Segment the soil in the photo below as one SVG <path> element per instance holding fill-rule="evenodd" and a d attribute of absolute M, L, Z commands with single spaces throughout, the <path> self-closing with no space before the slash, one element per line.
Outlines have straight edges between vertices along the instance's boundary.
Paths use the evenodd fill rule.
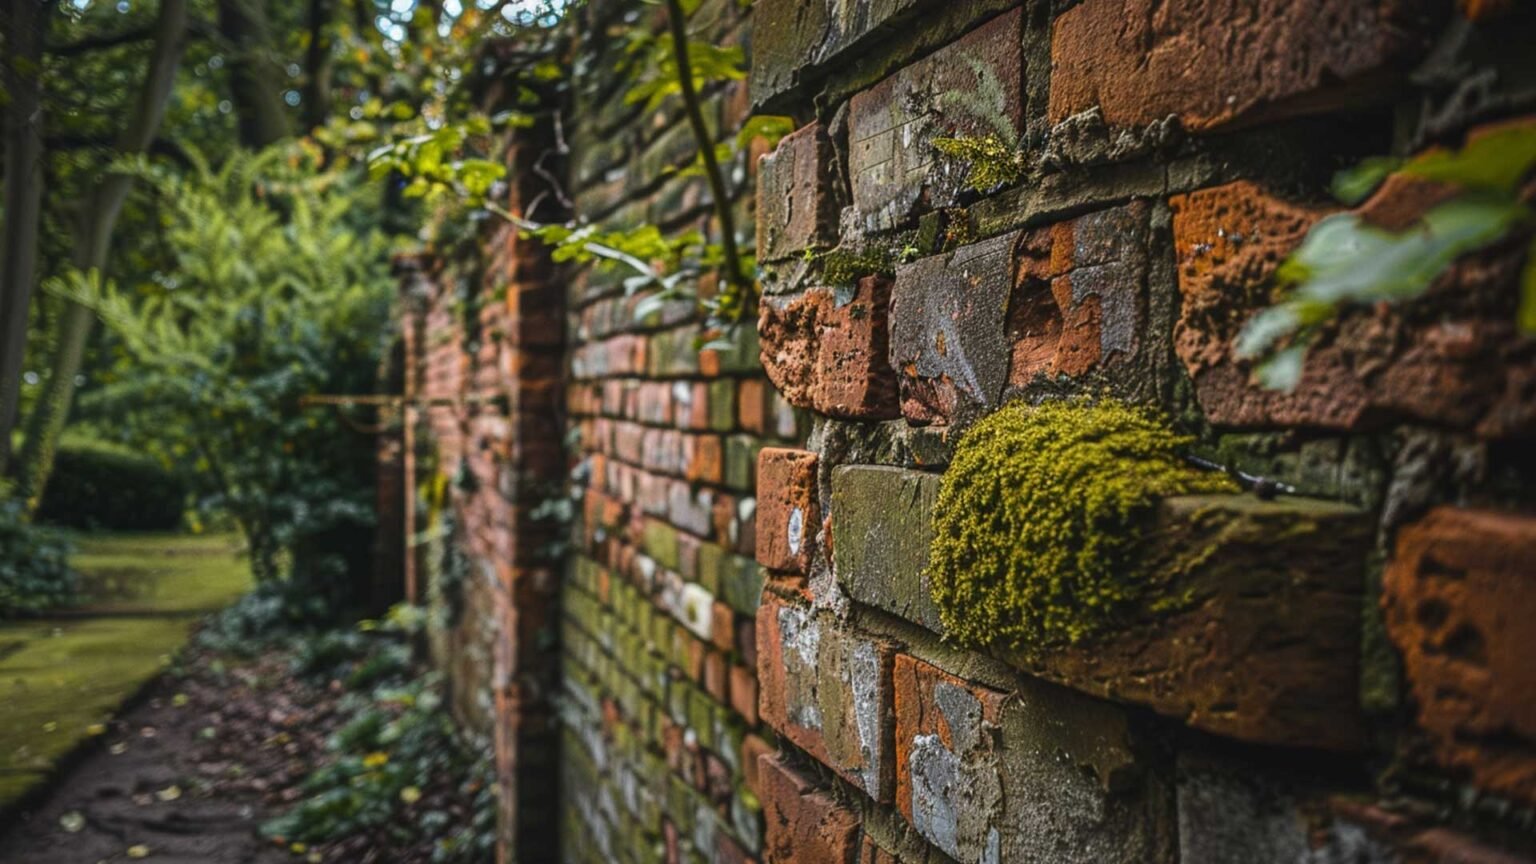
<path fill-rule="evenodd" d="M 323 751 L 324 737 L 340 722 L 334 694 L 292 679 L 284 656 L 275 653 L 238 665 L 192 650 L 186 670 L 165 675 L 148 689 L 146 698 L 111 724 L 91 749 L 39 804 L 16 816 L 0 843 L 0 862 L 7 864 L 84 864 L 137 860 L 169 864 L 278 864 L 307 858 L 258 835 L 258 826 L 300 795 L 297 785 Z"/>

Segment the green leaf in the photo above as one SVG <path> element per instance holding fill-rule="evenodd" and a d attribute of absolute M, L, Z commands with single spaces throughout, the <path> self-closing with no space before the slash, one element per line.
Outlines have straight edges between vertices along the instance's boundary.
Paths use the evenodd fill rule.
<path fill-rule="evenodd" d="M 1472 189 L 1508 193 L 1513 193 L 1536 166 L 1536 124 L 1521 124 L 1487 132 L 1469 141 L 1459 150 L 1434 150 L 1413 159 L 1402 168 L 1404 174 L 1434 181 L 1455 184 Z"/>
<path fill-rule="evenodd" d="M 1291 391 L 1299 384 L 1302 375 L 1306 353 L 1306 345 L 1293 345 L 1277 353 L 1256 367 L 1254 374 L 1260 385 L 1270 390 Z"/>
<path fill-rule="evenodd" d="M 1402 158 L 1379 156 L 1367 158 L 1355 167 L 1339 171 L 1334 175 L 1331 186 L 1333 195 L 1343 203 L 1354 205 L 1364 200 L 1394 171 L 1403 164 Z"/>
<path fill-rule="evenodd" d="M 1534 239 L 1528 248 L 1521 278 L 1521 296 L 1517 316 L 1517 324 L 1522 332 L 1528 334 L 1536 334 L 1536 239 Z"/>

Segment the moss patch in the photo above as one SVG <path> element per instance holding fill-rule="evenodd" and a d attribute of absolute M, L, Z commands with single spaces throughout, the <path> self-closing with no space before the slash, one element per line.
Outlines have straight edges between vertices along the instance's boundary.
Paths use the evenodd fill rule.
<path fill-rule="evenodd" d="M 1010 146 L 997 136 L 991 134 L 979 137 L 969 137 L 937 138 L 932 141 L 933 148 L 945 156 L 968 163 L 966 186 L 976 192 L 986 193 L 998 187 L 1015 183 L 1023 177 L 1026 166 L 1024 153 L 1016 147 Z"/>
<path fill-rule="evenodd" d="M 1129 555 L 1156 501 L 1171 495 L 1238 491 L 1226 476 L 1196 471 L 1181 460 L 1177 450 L 1189 443 L 1154 416 L 1116 401 L 1091 403 L 1073 401 L 1031 406 L 1015 403 L 978 422 L 960 441 L 937 495 L 929 570 L 931 590 L 946 632 L 965 644 L 1011 646 L 1076 642 L 1105 628 L 1144 597 L 1146 581 Z"/>

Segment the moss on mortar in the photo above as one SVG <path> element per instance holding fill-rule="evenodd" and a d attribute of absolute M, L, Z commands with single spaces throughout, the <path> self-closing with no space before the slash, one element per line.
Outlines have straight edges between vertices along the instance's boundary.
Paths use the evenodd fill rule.
<path fill-rule="evenodd" d="M 1238 491 L 1225 475 L 1200 472 L 1184 464 L 1177 452 L 1189 443 L 1152 414 L 1116 401 L 1070 401 L 1031 406 L 1016 402 L 978 422 L 963 437 L 943 478 L 936 504 L 929 571 L 933 597 L 947 633 L 967 645 L 997 644 L 1015 648 L 1030 644 L 1076 642 L 1111 625 L 1120 612 L 1137 606 L 1146 584 L 1130 555 L 1141 525 L 1159 499 L 1172 495 Z"/>
<path fill-rule="evenodd" d="M 965 185 L 975 192 L 985 193 L 1002 186 L 1014 184 L 1021 179 L 1026 169 L 1025 155 L 1018 148 L 1009 145 L 996 135 L 990 134 L 978 137 L 939 137 L 932 141 L 933 148 L 943 155 L 969 164 Z"/>

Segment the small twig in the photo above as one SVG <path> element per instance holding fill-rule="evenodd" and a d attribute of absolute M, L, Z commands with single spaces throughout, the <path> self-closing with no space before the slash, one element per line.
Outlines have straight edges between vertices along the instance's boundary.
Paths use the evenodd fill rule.
<path fill-rule="evenodd" d="M 1187 454 L 1183 457 L 1189 463 L 1204 470 L 1219 471 L 1228 475 L 1246 490 L 1251 492 L 1261 499 L 1266 500 L 1274 498 L 1277 494 L 1296 495 L 1298 491 L 1294 486 L 1272 478 L 1249 474 L 1238 469 L 1194 455 Z"/>

